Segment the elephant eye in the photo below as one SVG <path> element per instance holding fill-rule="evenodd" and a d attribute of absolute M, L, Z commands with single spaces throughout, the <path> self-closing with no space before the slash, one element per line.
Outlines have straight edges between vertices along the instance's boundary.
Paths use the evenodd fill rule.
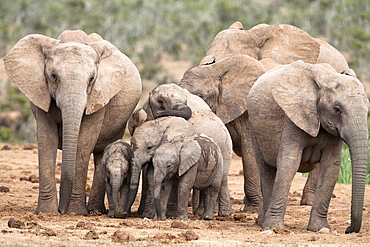
<path fill-rule="evenodd" d="M 95 78 L 95 76 L 92 76 L 89 81 L 89 85 L 91 85 L 93 82 Z"/>
<path fill-rule="evenodd" d="M 339 116 L 339 114 L 340 116 L 342 112 L 342 108 L 340 106 L 336 105 L 335 107 L 334 105 L 334 110 L 335 114 Z"/>
<path fill-rule="evenodd" d="M 51 77 L 54 82 L 57 82 L 58 77 L 57 76 L 54 72 L 53 74 L 52 72 Z"/>
<path fill-rule="evenodd" d="M 161 105 L 163 105 L 164 102 L 163 99 L 158 99 L 158 103 Z"/>
<path fill-rule="evenodd" d="M 151 150 L 153 147 L 154 146 L 149 146 L 148 145 L 147 150 Z"/>

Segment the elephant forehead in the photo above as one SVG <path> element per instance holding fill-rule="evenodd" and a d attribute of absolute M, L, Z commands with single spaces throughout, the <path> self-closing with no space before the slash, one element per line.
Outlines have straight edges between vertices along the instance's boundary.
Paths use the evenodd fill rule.
<path fill-rule="evenodd" d="M 86 60 L 97 59 L 97 54 L 94 49 L 86 45 L 75 43 L 61 43 L 51 48 L 48 54 L 48 55 L 54 59 L 61 60 L 68 59 L 69 63 L 71 61 L 78 61 L 80 62 Z"/>
<path fill-rule="evenodd" d="M 157 88 L 158 97 L 166 97 L 172 99 L 170 100 L 182 101 L 180 102 L 185 102 L 187 101 L 187 97 L 183 91 L 184 90 L 176 85 L 168 84 L 170 85 L 161 85 L 161 86 Z"/>

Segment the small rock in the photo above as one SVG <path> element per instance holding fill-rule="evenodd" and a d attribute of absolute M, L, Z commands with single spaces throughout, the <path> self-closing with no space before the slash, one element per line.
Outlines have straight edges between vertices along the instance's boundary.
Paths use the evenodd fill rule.
<path fill-rule="evenodd" d="M 330 229 L 328 228 L 323 228 L 319 230 L 319 233 L 324 234 L 330 233 Z"/>
<path fill-rule="evenodd" d="M 287 229 L 283 228 L 276 228 L 272 230 L 277 234 L 287 234 L 291 233 L 291 231 Z"/>
<path fill-rule="evenodd" d="M 10 219 L 9 219 L 8 223 L 8 227 L 13 228 L 23 228 L 25 227 L 25 223 L 22 221 L 12 218 Z"/>
<path fill-rule="evenodd" d="M 99 239 L 99 237 L 97 233 L 95 231 L 91 230 L 90 231 L 86 233 L 83 239 L 88 240 L 95 239 Z"/>
<path fill-rule="evenodd" d="M 122 243 L 125 242 L 131 242 L 136 241 L 136 239 L 132 234 L 124 232 L 122 232 L 119 230 L 117 230 L 117 231 L 113 233 L 112 238 L 112 242 Z"/>
<path fill-rule="evenodd" d="M 4 186 L 0 186 L 0 192 L 4 192 L 5 193 L 10 192 L 10 189 L 8 187 Z"/>
<path fill-rule="evenodd" d="M 190 227 L 185 223 L 180 221 L 179 221 L 173 221 L 171 225 L 171 228 L 175 228 L 186 229 Z"/>
<path fill-rule="evenodd" d="M 234 220 L 237 221 L 245 221 L 246 219 L 246 215 L 244 214 L 234 214 Z"/>
<path fill-rule="evenodd" d="M 42 234 L 42 235 L 50 237 L 51 236 L 57 236 L 57 234 L 52 230 L 46 230 L 40 234 Z"/>
<path fill-rule="evenodd" d="M 39 178 L 35 175 L 30 175 L 28 179 L 28 181 L 30 181 L 32 183 L 39 183 Z"/>
<path fill-rule="evenodd" d="M 149 218 L 145 217 L 144 217 L 142 221 L 144 223 L 149 223 L 151 220 Z"/>
<path fill-rule="evenodd" d="M 11 149 L 8 145 L 4 145 L 1 150 L 11 150 Z"/>
<path fill-rule="evenodd" d="M 265 231 L 261 231 L 260 234 L 274 234 L 276 233 L 272 230 L 263 230 Z"/>
<path fill-rule="evenodd" d="M 185 237 L 186 242 L 187 241 L 191 241 L 200 239 L 199 238 L 199 235 L 194 232 L 195 231 L 189 230 L 184 233 L 181 234 Z"/>
<path fill-rule="evenodd" d="M 311 236 L 311 238 L 307 241 L 315 241 L 319 240 L 319 237 L 316 235 L 315 235 Z"/>

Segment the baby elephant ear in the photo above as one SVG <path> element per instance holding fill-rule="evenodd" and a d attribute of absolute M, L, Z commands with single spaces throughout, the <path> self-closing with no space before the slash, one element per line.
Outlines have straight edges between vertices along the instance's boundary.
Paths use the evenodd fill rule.
<path fill-rule="evenodd" d="M 130 89 L 137 88 L 135 84 L 140 80 L 140 76 L 138 70 L 129 58 L 118 50 L 115 46 L 107 41 L 103 40 L 103 41 L 92 42 L 88 44 L 98 53 L 100 57 L 98 65 L 98 72 L 97 77 L 90 94 L 88 98 L 86 113 L 88 115 L 93 113 L 104 107 L 114 96 L 124 88 L 130 96 L 135 97 L 141 93 L 133 90 L 129 91 Z"/>
<path fill-rule="evenodd" d="M 319 117 L 317 109 L 317 96 L 319 87 L 313 78 L 311 69 L 312 65 L 301 61 L 298 61 L 288 65 L 281 66 L 268 72 L 260 78 L 266 81 L 273 80 L 274 82 L 271 87 L 271 91 L 274 99 L 291 121 L 297 126 L 311 136 L 316 137 L 319 131 L 320 126 Z"/>
<path fill-rule="evenodd" d="M 201 156 L 201 148 L 199 144 L 194 138 L 194 136 L 190 137 L 187 137 L 184 139 L 182 147 L 180 151 L 180 161 L 178 173 L 180 177 L 181 176 L 185 173 L 198 162 Z"/>
<path fill-rule="evenodd" d="M 128 129 L 130 133 L 131 137 L 132 136 L 136 128 L 137 127 L 141 124 L 147 120 L 147 113 L 141 108 L 133 112 L 128 122 Z"/>

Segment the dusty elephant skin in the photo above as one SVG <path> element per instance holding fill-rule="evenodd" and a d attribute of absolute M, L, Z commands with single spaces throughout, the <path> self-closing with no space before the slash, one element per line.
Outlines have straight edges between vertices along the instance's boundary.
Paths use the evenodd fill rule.
<path fill-rule="evenodd" d="M 124 206 L 126 205 L 129 187 L 129 185 L 131 178 L 131 170 L 132 150 L 131 145 L 122 140 L 118 140 L 108 145 L 106 148 L 105 148 L 101 162 L 101 170 L 105 183 L 106 192 L 108 199 L 109 208 L 108 217 L 116 217 L 120 218 L 123 217 Z"/>
<path fill-rule="evenodd" d="M 178 215 L 179 220 L 188 220 L 188 199 L 192 189 L 196 189 L 200 190 L 200 200 L 205 209 L 200 218 L 207 220 L 212 220 L 222 182 L 223 172 L 222 155 L 218 145 L 206 135 L 202 134 L 193 136 L 181 136 L 173 140 L 162 143 L 156 150 L 153 157 L 154 177 L 154 197 L 157 219 L 164 220 L 172 184 L 175 179 L 179 180 L 178 189 Z"/>
<path fill-rule="evenodd" d="M 178 136 L 185 135 L 192 135 L 196 134 L 191 124 L 183 118 L 177 117 L 162 117 L 154 120 L 147 121 L 138 126 L 132 136 L 131 143 L 133 149 L 132 170 L 129 195 L 128 196 L 128 200 L 125 209 L 125 213 L 128 214 L 135 199 L 138 188 L 141 169 L 146 165 L 146 171 L 143 175 L 143 180 L 146 179 L 147 187 L 145 209 L 151 211 L 153 215 L 147 215 L 151 218 L 155 216 L 153 194 L 153 167 L 150 162 L 154 154 L 155 150 L 159 147 L 162 142 L 171 140 Z"/>
<path fill-rule="evenodd" d="M 289 25 L 282 24 L 274 25 L 261 24 L 245 31 L 241 22 L 235 22 L 229 28 L 218 33 L 207 51 L 206 56 L 200 61 L 199 65 L 186 71 L 181 81 L 180 86 L 203 98 L 215 113 L 222 119 L 232 136 L 234 152 L 242 158 L 245 183 L 244 187 L 245 195 L 245 211 L 256 211 L 261 201 L 261 196 L 258 169 L 252 153 L 250 135 L 250 127 L 246 102 L 249 91 L 254 82 L 266 71 L 282 64 L 288 64 L 298 60 L 310 63 L 330 63 L 337 72 L 355 76 L 354 71 L 349 68 L 345 58 L 339 51 L 324 41 L 314 38 L 299 28 Z M 310 174 L 302 200 L 302 204 L 311 204 L 316 190 L 316 177 Z"/>
<path fill-rule="evenodd" d="M 362 220 L 368 147 L 368 134 L 367 119 L 369 103 L 362 84 L 359 80 L 354 77 L 337 73 L 329 64 L 318 64 L 314 65 L 298 61 L 291 64 L 278 67 L 268 72 L 259 78 L 253 86 L 249 94 L 247 102 L 250 120 L 255 140 L 256 156 L 261 173 L 261 183 L 263 198 L 263 208 L 259 213 L 259 223 L 263 229 L 274 229 L 283 227 L 289 189 L 296 172 L 307 172 L 313 169 L 319 162 L 318 183 L 317 190 L 307 229 L 311 231 L 318 231 L 324 228 L 330 228 L 327 219 L 328 209 L 332 194 L 340 168 L 342 144 L 344 140 L 348 144 L 351 156 L 353 181 L 352 188 L 351 225 L 347 228 L 346 233 L 359 232 L 361 227 Z"/>
<path fill-rule="evenodd" d="M 32 111 L 36 119 L 39 156 L 40 183 L 38 205 L 35 213 L 73 213 L 87 215 L 87 209 L 104 211 L 104 182 L 98 166 L 102 157 L 105 146 L 122 136 L 127 121 L 138 101 L 141 93 L 141 81 L 138 71 L 133 63 L 113 45 L 95 34 L 91 40 L 87 34 L 79 31 L 65 31 L 57 39 L 35 34 L 29 35 L 20 40 L 9 52 L 4 59 L 5 68 L 9 76 L 15 84 L 27 97 L 31 103 Z M 85 191 L 88 162 L 91 153 L 94 153 L 95 169 L 94 180 L 87 208 Z M 58 148 L 63 150 L 61 183 L 59 207 L 58 207 L 55 177 L 56 154 Z"/>
<path fill-rule="evenodd" d="M 144 104 L 142 109 L 135 111 L 128 124 L 131 133 L 133 133 L 136 127 L 145 121 L 154 119 L 164 115 L 171 115 L 187 119 L 192 125 L 195 133 L 199 134 L 203 133 L 212 138 L 220 147 L 223 159 L 223 176 L 219 204 L 219 215 L 227 215 L 231 213 L 230 202 L 230 193 L 228 187 L 228 175 L 231 163 L 232 149 L 232 141 L 229 133 L 226 127 L 222 122 L 220 118 L 213 113 L 205 101 L 197 96 L 192 94 L 187 90 L 182 88 L 175 84 L 163 84 L 153 89 L 149 94 L 149 98 Z M 147 217 L 153 214 L 154 212 L 147 214 L 147 207 L 144 211 L 144 216 Z M 146 181 L 143 179 L 143 187 L 145 188 Z M 194 203 L 194 208 L 198 208 Z M 188 117 L 189 111 L 191 115 Z M 200 213 L 201 209 L 197 212 Z"/>

